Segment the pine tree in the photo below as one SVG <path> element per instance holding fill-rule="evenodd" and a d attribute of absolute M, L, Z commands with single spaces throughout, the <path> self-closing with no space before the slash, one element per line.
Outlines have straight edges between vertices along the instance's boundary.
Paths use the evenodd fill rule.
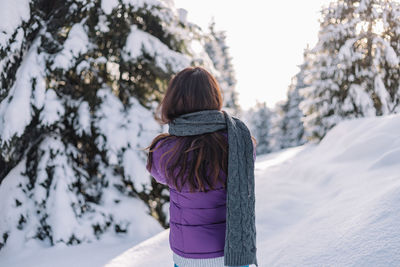
<path fill-rule="evenodd" d="M 399 25 L 400 15 L 398 2 L 391 0 L 336 0 L 322 10 L 321 28 L 319 34 L 319 41 L 311 51 L 309 57 L 311 63 L 307 79 L 311 85 L 300 92 L 304 98 L 301 107 L 305 115 L 305 123 L 306 131 L 311 138 L 321 139 L 327 131 L 343 119 L 371 116 L 378 116 L 398 112 L 400 108 L 399 98 L 400 94 L 399 81 L 400 70 L 399 65 Z"/>
<path fill-rule="evenodd" d="M 251 133 L 255 138 L 257 142 L 256 150 L 257 154 L 265 154 L 271 152 L 270 140 L 271 136 L 270 137 L 271 121 L 271 112 L 267 106 L 265 102 L 260 103 L 258 102 L 254 108 L 250 109 L 247 115 L 247 119 L 249 122 L 249 126 Z"/>
<path fill-rule="evenodd" d="M 280 133 L 280 149 L 297 146 L 304 144 L 306 141 L 304 133 L 304 128 L 302 120 L 303 118 L 303 114 L 299 107 L 302 100 L 302 98 L 299 93 L 299 90 L 305 87 L 304 80 L 304 63 L 300 68 L 300 70 L 298 74 L 292 78 L 292 80 L 287 92 L 287 99 L 281 108 L 283 114 L 281 119 L 279 123 Z"/>
<path fill-rule="evenodd" d="M 187 66 L 201 61 L 192 50 L 190 41 L 199 39 L 202 34 L 197 26 L 186 21 L 183 13 L 175 8 L 170 0 L 120 1 L 67 0 L 63 1 L 31 0 L 27 6 L 18 6 L 11 0 L 4 0 L 7 5 L 19 10 L 11 22 L 1 18 L 0 45 L 0 71 L 1 75 L 0 98 L 0 194 L 3 198 L 0 220 L 0 248 L 12 238 L 16 244 L 39 238 L 51 246 L 57 243 L 76 244 L 97 239 L 105 234 L 114 235 L 121 233 L 129 234 L 139 240 L 149 236 L 161 227 L 149 214 L 157 218 L 162 225 L 166 228 L 165 205 L 169 200 L 168 190 L 151 179 L 145 169 L 146 155 L 142 150 L 161 129 L 154 119 L 152 110 L 164 91 L 172 74 Z"/>
<path fill-rule="evenodd" d="M 237 93 L 235 89 L 236 83 L 235 73 L 232 62 L 232 59 L 229 53 L 229 48 L 226 43 L 226 31 L 217 31 L 215 28 L 215 22 L 213 19 L 209 26 L 209 32 L 206 36 L 205 41 L 205 47 L 206 51 L 213 63 L 213 64 L 217 71 L 216 76 L 222 91 L 224 100 L 224 107 L 231 111 L 234 115 L 238 115 L 240 112 L 240 107 L 238 103 L 238 97 Z"/>
<path fill-rule="evenodd" d="M 283 148 L 283 144 L 285 143 L 282 123 L 285 115 L 287 111 L 286 109 L 287 105 L 287 100 L 282 100 L 277 102 L 272 110 L 271 109 L 270 116 L 270 123 L 269 144 L 271 152 L 279 151 Z"/>

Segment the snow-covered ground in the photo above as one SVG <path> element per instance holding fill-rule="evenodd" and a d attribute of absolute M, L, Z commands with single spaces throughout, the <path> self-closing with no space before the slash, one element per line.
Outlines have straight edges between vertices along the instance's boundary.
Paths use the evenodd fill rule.
<path fill-rule="evenodd" d="M 392 115 L 387 117 L 361 119 L 343 122 L 332 130 L 319 145 L 306 145 L 263 156 L 258 156 L 256 164 L 256 217 L 259 266 L 400 266 L 400 115 Z M 109 267 L 152 266 L 173 266 L 172 257 L 168 242 L 168 229 L 133 247 L 127 240 L 117 245 L 109 243 L 87 245 L 67 248 L 63 247 L 21 252 L 17 255 L 0 253 L 0 266 L 105 266 Z"/>

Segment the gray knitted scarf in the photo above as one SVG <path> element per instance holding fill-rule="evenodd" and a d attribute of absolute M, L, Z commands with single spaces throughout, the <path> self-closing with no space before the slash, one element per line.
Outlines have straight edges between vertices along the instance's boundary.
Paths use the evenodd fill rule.
<path fill-rule="evenodd" d="M 198 135 L 213 132 L 227 128 L 228 136 L 228 163 L 227 186 L 227 199 L 226 228 L 224 254 L 224 266 L 238 266 L 254 264 L 258 266 L 256 255 L 255 201 L 254 178 L 254 169 L 253 146 L 249 129 L 242 121 L 235 117 L 230 116 L 226 111 L 210 110 L 205 110 L 186 114 L 180 116 L 169 123 L 169 134 L 177 136 L 185 136 Z"/>

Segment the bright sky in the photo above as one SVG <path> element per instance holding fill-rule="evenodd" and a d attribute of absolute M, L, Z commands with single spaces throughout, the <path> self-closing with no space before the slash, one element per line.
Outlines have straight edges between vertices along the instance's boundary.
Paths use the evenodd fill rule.
<path fill-rule="evenodd" d="M 291 79 L 298 71 L 297 65 L 301 64 L 303 51 L 307 44 L 313 45 L 316 43 L 319 26 L 318 20 L 320 7 L 330 1 L 326 0 L 309 0 L 305 1 L 293 0 L 279 0 L 272 1 L 250 0 L 243 1 L 233 0 L 175 0 L 175 6 L 188 10 L 188 19 L 206 29 L 213 16 L 218 30 L 225 30 L 227 34 L 227 44 L 230 48 L 237 79 L 237 90 L 239 94 L 239 103 L 245 110 L 254 105 L 258 101 L 265 101 L 269 107 L 273 107 L 275 103 L 286 98 L 286 91 Z"/>

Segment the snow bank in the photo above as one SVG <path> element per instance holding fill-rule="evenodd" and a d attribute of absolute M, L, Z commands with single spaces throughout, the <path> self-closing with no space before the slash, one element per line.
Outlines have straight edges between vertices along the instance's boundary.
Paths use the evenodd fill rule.
<path fill-rule="evenodd" d="M 343 122 L 330 131 L 318 146 L 305 146 L 299 154 L 280 164 L 257 170 L 258 179 L 256 184 L 257 222 L 259 255 L 262 266 L 397 266 L 400 261 L 400 226 L 398 222 L 400 218 L 400 115 L 377 118 L 368 118 Z M 291 153 L 292 149 L 280 153 Z"/>
<path fill-rule="evenodd" d="M 77 246 L 73 246 L 69 247 L 59 246 L 43 249 L 29 249 L 21 250 L 12 255 L 8 255 L 0 254 L 0 266 L 9 267 L 24 267 L 28 266 L 39 267 L 55 267 L 53 266 L 62 267 L 98 267 L 103 266 L 112 259 L 118 256 L 121 252 L 129 249 L 134 243 L 127 240 L 119 243 L 102 243 L 84 244 Z"/>

